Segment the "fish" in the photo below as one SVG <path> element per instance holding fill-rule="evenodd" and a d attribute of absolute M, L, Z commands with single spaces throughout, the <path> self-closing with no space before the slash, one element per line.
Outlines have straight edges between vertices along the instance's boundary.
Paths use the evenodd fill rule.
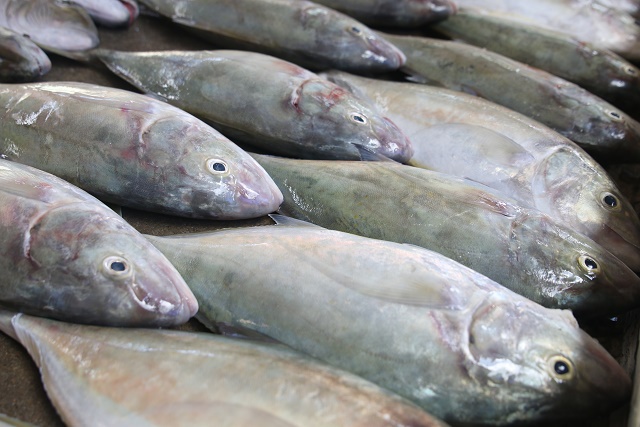
<path fill-rule="evenodd" d="M 601 48 L 608 49 L 633 62 L 640 60 L 640 28 L 636 24 L 634 18 L 626 12 L 610 8 L 598 1 L 568 0 L 542 0 L 534 2 L 523 2 L 499 0 L 457 0 L 456 4 L 461 8 L 471 8 L 504 14 L 515 20 L 544 27 L 548 29 L 560 31 L 573 36 L 579 40 L 593 44 Z"/>
<path fill-rule="evenodd" d="M 404 71 L 410 75 L 415 82 L 431 84 L 476 95 L 517 111 L 546 125 L 577 143 L 594 157 L 610 161 L 621 160 L 640 162 L 640 123 L 617 108 L 574 84 L 545 72 L 481 48 L 457 42 L 409 36 L 386 36 L 405 52 L 408 59 Z"/>
<path fill-rule="evenodd" d="M 211 426 L 214 419 L 216 425 L 234 427 L 253 425 L 272 427 L 314 426 L 431 427 L 447 426 L 403 399 L 354 375 L 330 367 L 278 344 L 226 338 L 205 332 L 197 333 L 168 330 L 113 328 L 72 324 L 2 311 L 0 315 L 0 329 L 25 346 L 40 369 L 47 394 L 65 423 L 71 427 L 94 425 L 97 419 L 102 425 L 119 426 Z"/>
<path fill-rule="evenodd" d="M 569 311 L 546 309 L 510 291 L 478 273 L 438 253 L 415 246 L 371 239 L 331 230 L 278 215 L 271 216 L 278 225 L 228 229 L 209 233 L 147 238 L 170 259 L 189 284 L 200 304 L 198 319 L 212 329 L 219 323 L 254 329 L 290 347 L 369 380 L 416 403 L 426 411 L 454 425 L 499 425 L 586 416 L 599 411 L 608 412 L 630 394 L 631 381 L 613 358 L 580 328 Z M 556 363 L 566 363 L 572 375 L 560 374 L 553 369 Z"/>
<path fill-rule="evenodd" d="M 115 213 L 89 194 L 52 175 L 28 166 L 0 159 L 0 267 L 4 273 L 4 278 L 0 283 L 0 306 L 29 314 L 74 322 L 118 326 L 173 326 L 183 324 L 197 312 L 197 301 L 182 278 L 168 260 L 139 233 Z"/>
<path fill-rule="evenodd" d="M 50 60 L 44 51 L 31 41 L 29 37 L 19 34 L 5 27 L 0 27 L 0 82 L 18 82 L 33 81 L 49 72 L 52 65 Z"/>
<path fill-rule="evenodd" d="M 115 27 L 130 26 L 137 17 L 139 13 L 138 5 L 135 0 L 70 0 L 74 3 L 84 8 L 95 22 L 100 25 L 110 27 Z"/>
<path fill-rule="evenodd" d="M 468 10 L 461 10 L 456 15 L 434 27 L 440 33 L 457 40 L 490 50 L 515 60 L 543 70 L 574 83 L 625 111 L 633 111 L 640 106 L 640 70 L 631 63 L 613 52 L 579 40 L 572 36 L 564 33 L 512 20 L 507 16 Z"/>
<path fill-rule="evenodd" d="M 385 82 L 360 77 L 343 72 L 328 72 L 322 76 L 375 103 L 383 114 L 393 120 L 412 141 L 414 155 L 408 164 L 473 180 L 493 188 L 516 200 L 522 206 L 537 209 L 592 239 L 616 256 L 635 271 L 640 271 L 640 220 L 632 204 L 605 169 L 573 142 L 529 118 L 493 103 L 469 95 L 440 88 L 401 82 Z"/>
<path fill-rule="evenodd" d="M 180 109 L 138 93 L 91 84 L 68 82 L 47 82 L 19 85 L 0 85 L 0 131 L 4 136 L 0 142 L 0 156 L 44 170 L 60 177 L 105 201 L 129 207 L 185 217 L 209 219 L 242 219 L 259 217 L 275 211 L 283 200 L 282 194 L 266 172 L 247 153 L 207 124 Z"/>
<path fill-rule="evenodd" d="M 3 414 L 0 414 L 0 427 L 34 427 L 33 425 L 11 417 L 9 417 Z"/>
<path fill-rule="evenodd" d="M 471 268 L 513 291 L 547 307 L 569 309 L 582 318 L 608 315 L 629 310 L 640 305 L 640 278 L 621 261 L 592 240 L 566 227 L 539 211 L 522 207 L 513 200 L 483 185 L 432 171 L 391 162 L 326 161 L 290 159 L 254 154 L 254 158 L 265 168 L 285 195 L 279 213 L 324 227 L 371 238 L 415 245 L 435 251 Z"/>
<path fill-rule="evenodd" d="M 185 0 L 178 2 L 171 0 L 140 0 L 143 5 L 178 24 L 194 30 L 200 36 L 220 47 L 258 51 L 279 57 L 306 67 L 316 69 L 336 68 L 354 71 L 385 72 L 396 70 L 404 63 L 405 58 L 401 51 L 361 23 L 339 12 L 311 1 L 297 0 L 223 0 L 219 1 L 197 0 Z"/>
<path fill-rule="evenodd" d="M 270 153 L 306 158 L 359 160 L 363 149 L 400 162 L 407 161 L 412 155 L 411 143 L 395 124 L 379 114 L 373 105 L 358 98 L 342 88 L 297 65 L 270 56 L 252 52 L 236 51 L 185 51 L 123 52 L 97 49 L 92 54 L 117 75 L 141 90 L 201 118 L 235 142 L 257 147 Z"/>
<path fill-rule="evenodd" d="M 416 28 L 447 19 L 456 13 L 456 6 L 451 0 L 354 0 L 347 2 L 336 0 L 315 0 L 315 2 L 339 11 L 348 15 L 367 25 L 388 27 L 407 28 Z"/>
<path fill-rule="evenodd" d="M 0 0 L 0 25 L 22 34 L 26 34 L 39 46 L 45 50 L 78 52 L 76 51 L 86 51 L 97 47 L 99 43 L 99 37 L 96 27 L 87 12 L 78 5 L 59 0 Z"/>
<path fill-rule="evenodd" d="M 640 16 L 640 3 L 636 0 L 598 0 L 599 3 L 607 7 L 618 10 L 623 11 L 635 17 Z"/>

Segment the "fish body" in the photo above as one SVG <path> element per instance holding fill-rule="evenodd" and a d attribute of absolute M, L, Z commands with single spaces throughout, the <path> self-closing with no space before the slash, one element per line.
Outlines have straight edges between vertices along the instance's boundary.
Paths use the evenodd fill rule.
<path fill-rule="evenodd" d="M 570 312 L 544 308 L 513 293 L 476 272 L 434 252 L 415 246 L 365 238 L 276 217 L 278 225 L 225 230 L 204 234 L 148 238 L 175 264 L 200 301 L 199 321 L 214 327 L 217 321 L 252 329 L 335 366 L 355 373 L 420 405 L 423 409 L 455 425 L 467 423 L 497 425 L 562 417 L 581 417 L 597 408 L 606 411 L 605 395 L 614 406 L 629 393 L 630 381 L 614 360 L 578 327 Z M 568 360 L 575 372 L 570 381 L 563 381 L 552 368 L 554 360 Z"/>
<path fill-rule="evenodd" d="M 51 62 L 47 55 L 34 43 L 27 37 L 19 34 L 7 28 L 0 27 L 0 82 L 17 82 L 32 81 L 42 76 L 50 71 L 51 67 Z"/>
<path fill-rule="evenodd" d="M 640 12 L 640 2 L 636 0 L 598 0 L 599 3 L 613 9 L 619 10 L 627 13 L 637 17 Z"/>
<path fill-rule="evenodd" d="M 301 0 L 223 0 L 219 1 L 197 0 L 185 0 L 178 2 L 171 0 L 141 0 L 142 4 L 177 23 L 195 29 L 198 34 L 222 47 L 262 51 L 314 69 L 336 68 L 357 71 L 382 72 L 395 70 L 403 64 L 405 59 L 402 52 L 361 23 L 334 10 L 313 2 Z"/>
<path fill-rule="evenodd" d="M 628 310 L 639 304 L 640 278 L 618 259 L 588 238 L 563 226 L 540 212 L 518 206 L 515 201 L 483 185 L 422 169 L 388 162 L 309 161 L 254 155 L 282 190 L 285 200 L 280 210 L 284 214 L 332 229 L 377 239 L 414 244 L 442 254 L 547 307 L 572 309 L 577 315 L 587 316 Z"/>
<path fill-rule="evenodd" d="M 83 51 L 95 48 L 99 43 L 98 32 L 92 20 L 85 10 L 79 6 L 65 1 L 35 0 L 1 0 L 0 5 L 0 25 L 8 28 L 20 34 L 26 34 L 37 44 L 45 50 L 50 49 L 64 51 Z"/>
<path fill-rule="evenodd" d="M 484 48 L 518 61 L 543 70 L 579 85 L 594 94 L 619 107 L 630 111 L 636 109 L 640 104 L 640 69 L 613 52 L 579 40 L 567 34 L 512 20 L 507 16 L 463 9 L 454 16 L 438 25 L 437 30 L 452 38 Z"/>
<path fill-rule="evenodd" d="M 380 115 L 373 106 L 340 87 L 294 64 L 258 53 L 237 51 L 161 52 L 145 52 L 137 53 L 98 50 L 97 55 L 112 71 L 143 91 L 154 95 L 205 120 L 234 141 L 253 145 L 271 153 L 307 158 L 338 159 L 361 159 L 358 146 L 401 162 L 409 159 L 412 153 L 410 143 L 394 124 Z"/>
<path fill-rule="evenodd" d="M 197 312 L 197 301 L 179 274 L 166 258 L 120 217 L 97 200 L 83 191 L 52 175 L 24 165 L 0 159 L 0 267 L 5 274 L 0 286 L 0 306 L 31 314 L 82 323 L 135 326 L 170 326 L 184 323 Z"/>
<path fill-rule="evenodd" d="M 414 155 L 409 164 L 473 180 L 493 188 L 516 200 L 521 205 L 539 210 L 594 240 L 619 258 L 635 271 L 640 271 L 640 222 L 634 208 L 604 169 L 578 146 L 550 129 L 518 113 L 479 98 L 445 89 L 409 83 L 385 82 L 360 77 L 341 72 L 323 74 L 332 81 L 377 104 L 383 114 L 393 120 L 412 141 Z"/>
<path fill-rule="evenodd" d="M 578 86 L 563 79 L 484 49 L 457 42 L 408 36 L 387 36 L 404 51 L 408 59 L 405 69 L 417 81 L 436 85 L 476 95 L 517 111 L 546 125 L 577 143 L 588 152 L 597 157 L 630 161 L 640 161 L 640 124 L 622 111 Z"/>
<path fill-rule="evenodd" d="M 104 26 L 113 27 L 129 26 L 137 16 L 139 12 L 137 4 L 134 0 L 72 0 L 72 2 L 84 8 L 96 23 Z"/>
<path fill-rule="evenodd" d="M 316 2 L 342 12 L 368 25 L 376 26 L 406 28 L 415 28 L 447 19 L 456 12 L 455 4 L 448 0 L 354 0 L 347 2 L 336 0 L 320 0 Z"/>
<path fill-rule="evenodd" d="M 226 338 L 206 333 L 194 333 L 166 330 L 105 328 L 70 324 L 21 315 L 11 316 L 4 312 L 0 328 L 23 344 L 39 366 L 47 393 L 63 419 L 69 426 L 94 425 L 97 419 L 104 426 L 211 426 L 214 419 L 216 425 L 235 427 L 254 425 L 273 427 L 312 426 L 441 427 L 445 425 L 399 397 L 349 373 L 337 370 L 280 345 Z"/>
<path fill-rule="evenodd" d="M 258 217 L 275 211 L 282 201 L 282 195 L 265 171 L 246 153 L 210 126 L 177 108 L 137 93 L 90 84 L 57 82 L 20 85 L 0 85 L 0 131 L 4 136 L 0 145 L 0 153 L 4 158 L 33 166 L 56 175 L 106 201 L 135 208 L 188 217 L 214 219 L 237 219 Z"/>

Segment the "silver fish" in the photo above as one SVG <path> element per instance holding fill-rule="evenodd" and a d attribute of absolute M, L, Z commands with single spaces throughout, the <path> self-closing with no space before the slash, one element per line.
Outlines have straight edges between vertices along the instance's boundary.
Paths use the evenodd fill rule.
<path fill-rule="evenodd" d="M 99 43 L 99 38 L 97 30 L 92 20 L 85 10 L 78 6 L 65 1 L 57 0 L 0 0 L 0 25 L 22 34 L 27 34 L 37 44 L 44 49 L 67 51 L 83 51 L 95 48 Z"/>
<path fill-rule="evenodd" d="M 213 219 L 238 219 L 258 217 L 275 211 L 282 201 L 282 195 L 275 184 L 261 167 L 246 153 L 214 129 L 182 110 L 146 96 L 123 90 L 81 83 L 54 82 L 22 85 L 0 85 L 0 131 L 4 136 L 0 144 L 0 155 L 8 159 L 33 166 L 56 175 L 106 201 L 135 208 L 189 217 Z"/>
<path fill-rule="evenodd" d="M 280 210 L 284 214 L 329 228 L 377 239 L 414 244 L 440 253 L 471 268 L 516 292 L 547 307 L 572 309 L 579 316 L 592 316 L 625 311 L 640 305 L 640 278 L 617 258 L 590 239 L 562 225 L 538 211 L 521 207 L 514 200 L 480 184 L 415 167 L 385 162 L 313 161 L 254 155 L 282 190 L 285 200 Z"/>
<path fill-rule="evenodd" d="M 500 106 L 473 96 L 438 88 L 408 83 L 386 82 L 359 77 L 342 72 L 331 72 L 323 75 L 364 98 L 375 100 L 383 114 L 391 118 L 412 141 L 415 155 L 408 163 L 416 166 L 471 179 L 496 189 L 517 200 L 519 204 L 539 210 L 594 240 L 619 258 L 635 271 L 640 271 L 640 219 L 632 206 L 605 170 L 574 143 L 533 120 Z"/>
<path fill-rule="evenodd" d="M 275 215 L 278 225 L 224 230 L 211 233 L 165 237 L 146 236 L 177 266 L 200 302 L 199 320 L 213 328 L 218 321 L 251 328 L 333 365 L 355 373 L 420 405 L 425 410 L 454 424 L 483 424 L 502 425 L 516 422 L 578 417 L 612 409 L 630 395 L 630 380 L 619 365 L 596 342 L 580 330 L 569 311 L 549 310 L 513 293 L 476 272 L 434 252 L 415 246 L 376 240 L 330 230 Z"/>
<path fill-rule="evenodd" d="M 380 115 L 374 106 L 338 86 L 294 64 L 269 56 L 251 52 L 233 51 L 198 51 L 122 52 L 98 50 L 95 54 L 115 73 L 143 91 L 154 95 L 205 120 L 233 140 L 259 147 L 267 152 L 306 158 L 337 159 L 361 159 L 359 145 L 365 149 L 401 162 L 408 160 L 412 154 L 410 142 L 392 122 Z"/>
<path fill-rule="evenodd" d="M 138 15 L 139 11 L 137 4 L 134 0 L 69 0 L 73 3 L 77 4 L 86 10 L 93 20 L 100 25 L 112 27 L 127 26 L 131 25 Z"/>
<path fill-rule="evenodd" d="M 548 126 L 577 143 L 588 152 L 596 157 L 640 162 L 640 123 L 610 104 L 572 83 L 487 50 L 461 43 L 420 37 L 387 36 L 404 51 L 408 58 L 405 70 L 414 77 L 415 81 L 432 84 L 476 95 L 517 111 Z"/>
<path fill-rule="evenodd" d="M 216 1 L 200 0 L 141 0 L 142 4 L 177 23 L 197 30 L 198 34 L 221 47 L 255 50 L 274 55 L 313 69 L 336 68 L 357 71 L 383 72 L 395 70 L 404 63 L 405 58 L 401 51 L 359 22 L 334 10 L 309 1 L 299 0 L 220 0 Z"/>
<path fill-rule="evenodd" d="M 30 314 L 83 323 L 136 326 L 170 326 L 184 323 L 197 312 L 197 301 L 179 274 L 167 259 L 121 218 L 97 200 L 83 191 L 52 175 L 27 166 L 0 159 L 0 267 L 4 273 L 4 278 L 0 283 L 0 305 Z"/>
<path fill-rule="evenodd" d="M 75 325 L 0 311 L 0 329 L 24 345 L 40 368 L 47 393 L 63 419 L 70 427 L 95 425 L 133 427 L 168 426 L 212 426 L 239 427 L 253 425 L 271 427 L 317 426 L 382 427 L 446 427 L 441 423 L 405 400 L 352 374 L 335 369 L 280 345 L 226 338 L 206 333 L 193 333 L 165 330 L 109 328 Z"/>
<path fill-rule="evenodd" d="M 17 33 L 7 28 L 0 27 L 0 81 L 5 82 L 17 82 L 32 81 L 42 76 L 50 71 L 51 67 L 51 62 L 47 55 L 28 37 Z"/>
<path fill-rule="evenodd" d="M 414 28 L 440 21 L 445 20 L 456 13 L 456 6 L 451 0 L 351 0 L 347 2 L 340 0 L 316 0 L 315 2 L 342 12 L 368 25 L 389 27 L 408 28 Z"/>

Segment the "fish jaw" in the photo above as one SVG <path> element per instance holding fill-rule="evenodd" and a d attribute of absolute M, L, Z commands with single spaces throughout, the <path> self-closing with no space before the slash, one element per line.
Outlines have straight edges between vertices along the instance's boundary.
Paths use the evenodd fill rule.
<path fill-rule="evenodd" d="M 433 23 L 444 20 L 453 15 L 457 12 L 457 7 L 451 0 L 415 0 L 408 2 L 408 6 L 412 15 L 425 17 L 424 23 Z"/>
<path fill-rule="evenodd" d="M 365 49 L 361 56 L 363 61 L 362 70 L 374 72 L 387 72 L 396 70 L 403 66 L 406 62 L 406 57 L 402 51 L 391 43 L 371 31 L 370 34 L 364 37 Z M 354 67 L 354 71 L 358 71 L 360 67 Z"/>
<path fill-rule="evenodd" d="M 250 158 L 245 160 L 252 163 L 250 168 L 246 168 L 244 174 L 246 178 L 241 180 L 253 184 L 246 186 L 240 183 L 236 189 L 238 196 L 237 200 L 247 218 L 253 218 L 262 216 L 277 211 L 279 207 L 284 201 L 284 196 L 274 181 L 269 176 L 265 171 L 254 159 Z M 258 171 L 263 172 L 258 175 Z"/>

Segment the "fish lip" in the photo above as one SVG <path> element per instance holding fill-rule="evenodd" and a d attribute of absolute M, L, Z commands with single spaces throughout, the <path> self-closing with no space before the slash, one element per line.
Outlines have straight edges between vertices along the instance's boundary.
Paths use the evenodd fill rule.
<path fill-rule="evenodd" d="M 615 251 L 615 253 L 609 249 L 610 252 L 628 266 L 632 270 L 636 272 L 640 272 L 640 247 L 639 245 L 628 240 L 626 233 L 624 234 L 619 233 L 607 224 L 603 224 L 604 233 L 599 234 L 598 239 L 604 243 L 598 243 L 606 249 L 610 247 L 620 247 L 620 249 Z"/>
<path fill-rule="evenodd" d="M 407 59 L 405 54 L 397 47 L 382 37 L 373 34 L 367 38 L 368 50 L 363 55 L 364 58 L 368 54 L 375 58 L 375 66 L 370 65 L 364 68 L 366 69 L 388 71 L 393 71 L 398 69 L 404 65 Z"/>
<path fill-rule="evenodd" d="M 429 22 L 435 22 L 443 20 L 457 13 L 458 9 L 457 5 L 449 0 L 433 0 L 428 2 L 428 7 L 431 12 L 432 20 Z"/>
<path fill-rule="evenodd" d="M 375 150 L 376 152 L 401 163 L 406 163 L 414 156 L 414 149 L 411 141 L 400 129 L 393 121 L 386 117 L 382 117 L 382 123 L 377 125 L 375 130 L 381 147 Z"/>

